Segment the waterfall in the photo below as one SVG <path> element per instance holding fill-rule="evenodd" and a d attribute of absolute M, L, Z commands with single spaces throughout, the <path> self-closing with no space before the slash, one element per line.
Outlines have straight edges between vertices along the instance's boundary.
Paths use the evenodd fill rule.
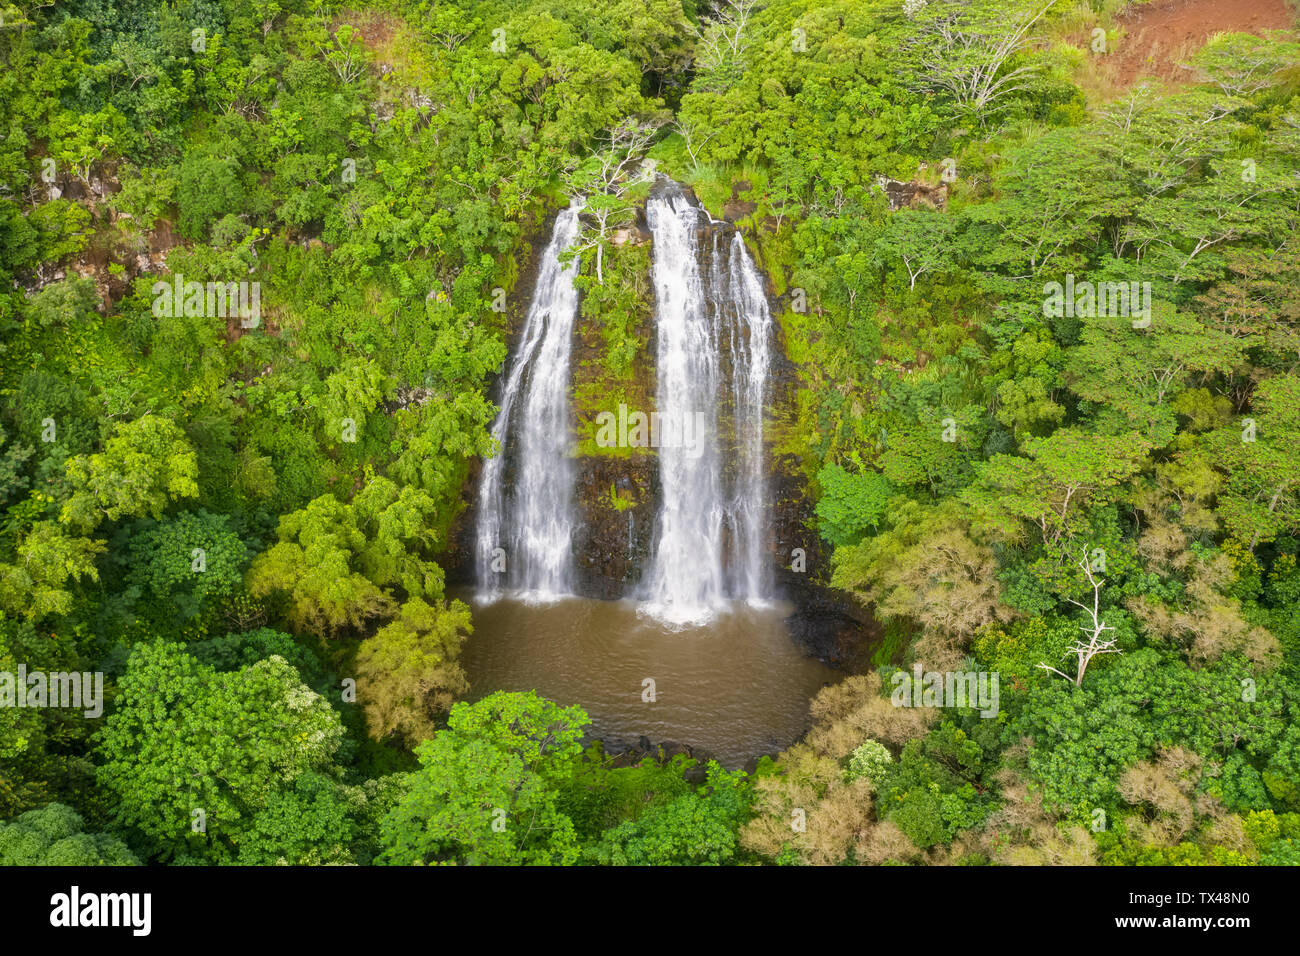
<path fill-rule="evenodd" d="M 772 322 L 761 276 L 738 231 L 731 238 L 727 271 L 728 287 L 722 301 L 731 304 L 737 312 L 731 323 L 732 337 L 735 442 L 738 465 L 730 514 L 738 558 L 732 592 L 754 605 L 768 601 L 771 590 L 771 566 L 767 556 L 766 486 L 763 450 L 763 420 L 770 363 L 770 342 Z"/>
<path fill-rule="evenodd" d="M 771 319 L 760 276 L 738 233 L 706 226 L 721 226 L 677 191 L 650 198 L 646 214 L 653 237 L 652 274 L 656 300 L 658 382 L 656 403 L 662 431 L 670 437 L 658 449 L 662 502 L 654 554 L 641 590 L 646 613 L 677 626 L 702 624 L 737 599 L 761 605 L 770 593 L 763 451 L 763 416 L 770 359 Z M 701 251 L 701 236 L 710 244 Z"/>
<path fill-rule="evenodd" d="M 578 270 L 577 255 L 563 265 L 560 256 L 574 245 L 579 233 L 580 201 L 576 200 L 556 218 L 553 233 L 541 259 L 534 292 L 518 345 L 504 383 L 499 412 L 491 431 L 499 451 L 485 462 L 480 487 L 475 549 L 480 600 L 491 600 L 506 591 L 517 592 L 526 600 L 548 601 L 573 592 L 572 538 L 575 524 L 573 463 L 570 454 L 573 439 L 569 396 L 572 335 L 579 299 L 573 282 Z"/>

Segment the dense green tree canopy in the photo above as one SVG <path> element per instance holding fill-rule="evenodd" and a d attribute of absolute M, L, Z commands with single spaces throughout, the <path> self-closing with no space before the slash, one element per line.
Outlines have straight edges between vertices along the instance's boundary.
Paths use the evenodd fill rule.
<path fill-rule="evenodd" d="M 0 864 L 230 863 L 255 864 L 1297 864 L 1300 856 L 1300 83 L 1294 32 L 1255 35 L 1231 17 L 1175 55 L 1143 47 L 1132 4 L 927 0 L 389 0 L 341 6 L 318 0 L 0 1 L 0 669 L 102 676 L 103 716 L 69 708 L 0 706 Z M 813 699 L 807 736 L 745 771 L 691 758 L 609 757 L 576 703 L 473 685 L 460 659 L 476 615 L 457 589 L 475 477 L 495 448 L 496 389 L 554 213 L 581 198 L 575 421 L 596 402 L 641 401 L 654 381 L 652 252 L 637 229 L 655 172 L 688 186 L 713 219 L 730 221 L 763 272 L 779 350 L 765 412 L 770 470 L 787 516 L 773 570 L 847 612 L 842 635 L 862 665 Z M 897 706 L 890 692 L 914 671 L 999 677 L 997 706 Z M 601 474 L 598 507 L 627 508 L 630 493 Z"/>

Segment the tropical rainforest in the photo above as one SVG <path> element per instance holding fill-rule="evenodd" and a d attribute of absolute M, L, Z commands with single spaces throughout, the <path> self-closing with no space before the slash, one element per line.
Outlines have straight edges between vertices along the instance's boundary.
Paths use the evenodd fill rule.
<path fill-rule="evenodd" d="M 0 0 L 0 863 L 8 865 L 843 865 L 1300 865 L 1300 54 L 1294 5 L 1260 2 L 1262 21 L 1213 23 L 1187 40 L 1177 17 L 1213 18 L 1214 4 L 1185 0 L 188 0 Z M 449 554 L 492 440 L 496 387 L 548 226 L 574 195 L 585 199 L 578 290 L 604 364 L 592 392 L 623 395 L 648 353 L 644 244 L 622 242 L 650 188 L 646 170 L 669 176 L 734 225 L 759 268 L 795 386 L 778 442 L 809 499 L 810 578 L 874 616 L 868 659 L 811 698 L 806 735 L 738 770 L 676 753 L 615 760 L 579 701 L 471 686 L 460 655 L 475 639 L 472 609 L 448 583 Z M 897 688 L 932 672 L 998 674 L 1000 706 L 898 706 Z M 99 675 L 100 706 L 39 706 L 35 675 Z M 189 284 L 259 284 L 253 312 L 187 307 Z M 1130 312 L 1095 306 L 1121 288 Z"/>

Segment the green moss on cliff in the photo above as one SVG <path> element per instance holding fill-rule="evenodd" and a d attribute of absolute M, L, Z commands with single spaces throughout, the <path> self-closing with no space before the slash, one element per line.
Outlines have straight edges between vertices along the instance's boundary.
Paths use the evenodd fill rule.
<path fill-rule="evenodd" d="M 596 281 L 593 256 L 588 255 L 577 281 L 583 295 L 580 313 L 580 343 L 575 364 L 574 406 L 578 424 L 578 455 L 625 457 L 645 450 L 597 446 L 597 417 L 605 410 L 616 414 L 620 404 L 626 404 L 630 410 L 653 411 L 654 367 L 647 347 L 653 326 L 653 300 L 650 276 L 650 244 L 625 244 L 606 248 L 603 265 L 604 283 Z"/>

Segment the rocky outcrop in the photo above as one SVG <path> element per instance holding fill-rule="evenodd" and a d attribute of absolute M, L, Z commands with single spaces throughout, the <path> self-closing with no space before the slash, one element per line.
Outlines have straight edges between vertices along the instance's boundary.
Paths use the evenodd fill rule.
<path fill-rule="evenodd" d="M 885 194 L 892 211 L 907 207 L 915 208 L 924 207 L 941 210 L 946 206 L 949 191 L 946 183 L 935 186 L 916 181 L 904 182 L 883 177 L 879 177 L 876 183 Z"/>
<path fill-rule="evenodd" d="M 747 192 L 753 187 L 748 180 L 740 180 L 733 184 L 730 198 L 722 206 L 722 218 L 729 223 L 734 223 L 753 215 L 758 207 L 756 202 L 741 199 L 739 194 Z"/>
<path fill-rule="evenodd" d="M 634 744 L 615 738 L 592 738 L 588 743 L 599 741 L 605 753 L 612 758 L 610 765 L 613 769 L 637 766 L 648 760 L 665 765 L 676 757 L 683 756 L 696 761 L 695 765 L 687 769 L 683 775 L 684 779 L 693 784 L 704 784 L 707 774 L 707 763 L 715 758 L 709 751 L 681 743 L 670 741 L 655 743 L 642 734 Z"/>
<path fill-rule="evenodd" d="M 651 235 L 648 229 L 642 224 L 638 223 L 625 228 L 618 229 L 612 233 L 610 241 L 612 245 L 617 247 L 625 245 L 639 245 L 651 241 Z"/>

